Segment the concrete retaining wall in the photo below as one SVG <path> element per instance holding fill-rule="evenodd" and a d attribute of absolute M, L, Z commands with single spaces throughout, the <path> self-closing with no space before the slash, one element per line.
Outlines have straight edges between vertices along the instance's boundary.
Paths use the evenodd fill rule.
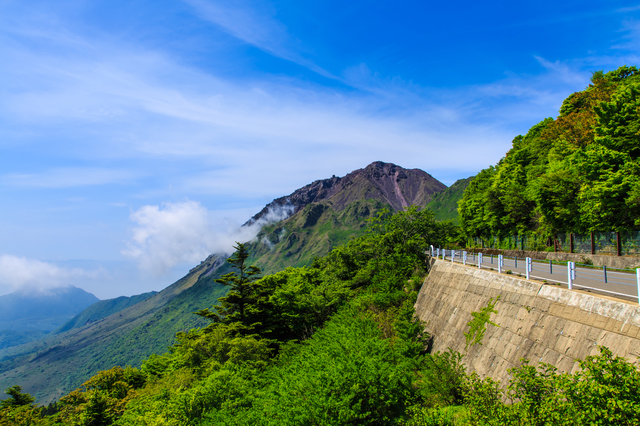
<path fill-rule="evenodd" d="M 433 337 L 433 351 L 445 351 L 448 347 L 464 354 L 463 360 L 469 371 L 475 371 L 483 377 L 489 376 L 506 384 L 509 378 L 508 369 L 520 365 L 520 358 L 529 359 L 534 366 L 540 361 L 555 365 L 560 371 L 572 372 L 580 367 L 575 361 L 599 353 L 598 345 L 607 346 L 616 355 L 625 357 L 637 364 L 640 356 L 640 307 L 636 304 L 623 302 L 568 290 L 490 271 L 439 260 L 435 262 L 420 291 L 416 305 L 416 314 L 427 323 L 426 329 Z M 465 355 L 465 337 L 472 311 L 478 312 L 497 296 L 501 296 L 495 306 L 498 313 L 490 317 L 499 327 L 488 325 L 483 344 L 470 347 Z"/>

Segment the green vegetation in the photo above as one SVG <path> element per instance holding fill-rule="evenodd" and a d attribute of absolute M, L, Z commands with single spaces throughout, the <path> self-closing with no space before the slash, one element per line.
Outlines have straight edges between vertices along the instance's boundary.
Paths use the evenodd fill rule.
<path fill-rule="evenodd" d="M 139 369 L 115 367 L 99 373 L 48 408 L 34 406 L 31 398 L 16 387 L 8 389 L 12 396 L 0 409 L 0 425 L 350 425 L 354 424 L 399 425 L 529 425 L 582 424 L 623 425 L 638 424 L 637 413 L 640 408 L 640 370 L 603 348 L 600 355 L 583 360 L 581 371 L 573 375 L 557 373 L 553 367 L 543 364 L 537 369 L 526 364 L 511 371 L 512 378 L 506 393 L 493 381 L 466 374 L 459 352 L 426 353 L 429 336 L 424 334 L 424 325 L 415 319 L 413 308 L 420 282 L 426 274 L 426 244 L 445 244 L 452 227 L 435 221 L 432 211 L 412 209 L 392 215 L 384 211 L 371 220 L 366 234 L 334 249 L 308 266 L 287 269 L 259 279 L 260 270 L 248 264 L 247 246 L 239 244 L 231 262 L 235 269 L 218 280 L 232 288 L 214 309 L 200 309 L 199 316 L 210 322 L 206 326 L 178 334 L 167 354 L 149 356 Z M 495 310 L 493 301 L 470 321 L 470 336 L 476 341 Z"/>
<path fill-rule="evenodd" d="M 623 231 L 640 230 L 640 73 L 637 68 L 625 66 L 607 73 L 597 72 L 593 74 L 590 85 L 584 90 L 573 94 L 564 101 L 557 119 L 547 118 L 531 128 L 527 134 L 514 139 L 512 148 L 498 164 L 482 170 L 470 184 L 459 204 L 461 226 L 467 237 L 492 238 L 532 232 L 545 238 L 561 232 Z"/>
<path fill-rule="evenodd" d="M 491 313 L 498 313 L 494 308 L 496 303 L 500 298 L 498 295 L 495 300 L 490 299 L 486 307 L 482 308 L 479 312 L 472 312 L 473 319 L 468 323 L 469 329 L 466 333 L 464 333 L 466 343 L 465 346 L 465 350 L 468 350 L 468 347 L 477 344 L 481 345 L 486 331 L 486 325 L 489 324 L 498 327 L 500 326 L 494 323 L 490 320 Z"/>
<path fill-rule="evenodd" d="M 122 310 L 87 327 L 76 328 L 23 346 L 0 351 L 0 369 L 3 373 L 0 379 L 4 388 L 19 382 L 23 389 L 37 389 L 34 395 L 39 402 L 48 403 L 70 392 L 99 371 L 107 369 L 115 365 L 139 365 L 153 353 L 164 353 L 174 340 L 176 332 L 206 325 L 206 320 L 191 313 L 197 310 L 215 303 L 219 297 L 224 296 L 226 290 L 220 284 L 199 281 L 200 276 L 215 264 L 216 259 L 210 258 L 192 270 L 188 275 L 167 288 L 161 293 Z"/>
<path fill-rule="evenodd" d="M 250 253 L 249 262 L 259 267 L 267 274 L 278 272 L 288 267 L 310 266 L 314 258 L 323 256 L 330 252 L 334 247 L 347 243 L 350 239 L 364 235 L 366 231 L 367 220 L 373 217 L 384 208 L 390 208 L 390 205 L 374 199 L 358 199 L 336 209 L 332 201 L 327 200 L 306 205 L 301 211 L 285 220 L 264 227 L 254 241 L 246 243 Z"/>
<path fill-rule="evenodd" d="M 640 424 L 638 413 L 640 409 L 640 370 L 621 357 L 613 357 L 611 352 L 606 348 L 601 348 L 600 355 L 587 357 L 584 361 L 580 361 L 581 371 L 574 374 L 557 373 L 555 366 L 542 363 L 537 369 L 524 362 L 522 366 L 511 370 L 513 376 L 505 393 L 497 383 L 489 379 L 481 380 L 475 375 L 471 375 L 465 388 L 465 402 L 469 409 L 471 424 L 497 425 L 636 425 Z M 503 402 L 505 395 L 510 403 Z"/>
<path fill-rule="evenodd" d="M 210 256 L 183 278 L 156 295 L 119 311 L 115 314 L 81 327 L 19 347 L 0 350 L 0 390 L 19 382 L 26 389 L 34 389 L 33 393 L 39 402 L 48 403 L 61 397 L 79 386 L 97 372 L 115 365 L 139 365 L 151 354 L 164 353 L 174 340 L 176 333 L 207 325 L 208 321 L 191 313 L 215 304 L 220 296 L 224 296 L 227 289 L 215 280 L 232 270 L 232 266 L 222 256 Z M 325 200 L 321 203 L 313 203 L 285 221 L 265 227 L 257 238 L 247 244 L 250 256 L 247 263 L 261 268 L 265 274 L 271 274 L 292 266 L 311 266 L 314 258 L 324 256 L 335 247 L 365 233 L 367 220 L 387 205 L 377 200 L 371 199 L 348 202 L 343 196 L 339 212 L 334 201 Z M 80 322 L 97 318 L 112 304 L 102 304 L 96 313 L 90 308 L 80 315 Z"/>
<path fill-rule="evenodd" d="M 93 323 L 125 309 L 147 299 L 158 292 L 153 291 L 129 297 L 123 296 L 112 299 L 98 301 L 81 312 L 55 331 L 55 333 L 62 333 L 66 331 Z"/>
<path fill-rule="evenodd" d="M 459 215 L 458 212 L 458 202 L 462 199 L 464 191 L 475 177 L 471 177 L 459 180 L 449 187 L 433 195 L 430 202 L 425 207 L 435 213 L 435 218 L 440 221 L 451 220 L 457 223 Z"/>
<path fill-rule="evenodd" d="M 99 301 L 94 295 L 75 287 L 70 286 L 52 289 L 46 292 L 17 292 L 0 296 L 0 350 L 40 339 L 50 333 L 87 307 Z"/>

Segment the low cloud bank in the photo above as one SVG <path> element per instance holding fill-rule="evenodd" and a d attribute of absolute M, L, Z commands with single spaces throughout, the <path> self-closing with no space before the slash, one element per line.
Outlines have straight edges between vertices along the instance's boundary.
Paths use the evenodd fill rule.
<path fill-rule="evenodd" d="M 187 263 L 195 264 L 213 253 L 232 254 L 235 243 L 253 240 L 264 225 L 286 219 L 295 209 L 290 205 L 274 208 L 257 221 L 249 225 L 242 226 L 235 219 L 216 220 L 208 209 L 195 200 L 177 203 L 165 203 L 161 206 L 155 205 L 144 206 L 132 213 L 130 219 L 138 225 L 132 230 L 132 237 L 122 254 L 137 261 L 140 268 L 158 276 L 162 275 L 176 265 Z"/>
<path fill-rule="evenodd" d="M 72 281 L 83 278 L 92 278 L 97 273 L 89 272 L 79 268 L 68 268 L 60 267 L 51 263 L 5 254 L 0 255 L 0 256 L 0 289 L 3 293 L 17 291 L 29 291 L 46 292 L 53 289 L 72 285 Z"/>

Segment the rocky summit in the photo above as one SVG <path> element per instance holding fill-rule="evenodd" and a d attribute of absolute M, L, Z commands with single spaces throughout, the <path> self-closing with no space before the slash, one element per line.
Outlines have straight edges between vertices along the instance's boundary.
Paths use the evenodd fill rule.
<path fill-rule="evenodd" d="M 289 195 L 275 199 L 249 220 L 248 224 L 253 223 L 267 214 L 271 210 L 288 206 L 293 207 L 293 214 L 297 213 L 307 205 L 327 200 L 331 201 L 334 209 L 339 212 L 355 200 L 366 199 L 377 200 L 390 205 L 395 211 L 414 204 L 424 207 L 433 194 L 444 190 L 446 186 L 434 178 L 428 173 L 419 169 L 406 169 L 391 163 L 377 162 L 370 163 L 366 168 L 356 170 L 343 177 L 334 177 L 318 180 L 295 191 Z"/>

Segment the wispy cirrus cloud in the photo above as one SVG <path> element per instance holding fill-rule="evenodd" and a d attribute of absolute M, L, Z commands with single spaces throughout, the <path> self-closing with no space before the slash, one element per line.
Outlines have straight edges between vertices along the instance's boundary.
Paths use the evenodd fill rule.
<path fill-rule="evenodd" d="M 253 196 L 267 192 L 276 195 L 326 175 L 346 173 L 369 162 L 382 159 L 413 167 L 456 166 L 466 160 L 471 171 L 497 158 L 485 146 L 499 140 L 510 141 L 510 134 L 487 123 L 472 123 L 473 111 L 482 108 L 480 99 L 469 99 L 468 93 L 445 91 L 440 94 L 409 86 L 376 82 L 378 89 L 351 94 L 293 81 L 256 80 L 250 83 L 226 79 L 185 66 L 160 52 L 104 48 L 96 50 L 95 46 L 106 41 L 81 43 L 54 36 L 58 47 L 68 52 L 65 57 L 27 50 L 16 51 L 6 46 L 0 48 L 13 65 L 3 83 L 9 92 L 0 102 L 4 117 L 11 117 L 11 127 L 38 129 L 31 143 L 49 143 L 44 139 L 38 142 L 39 135 L 64 135 L 59 147 L 68 153 L 91 161 L 98 158 L 145 159 L 156 161 L 172 161 L 179 157 L 191 162 L 191 166 L 173 173 L 172 184 L 192 193 L 226 191 Z M 58 170 L 45 173 L 4 176 L 4 184 L 31 186 L 60 186 L 73 184 L 75 172 Z M 87 170 L 87 182 L 123 182 L 132 177 L 124 171 Z M 450 145 L 465 146 L 468 158 L 454 158 L 449 155 Z M 273 173 L 273 164 L 278 164 L 289 173 Z M 300 158 L 314 158 L 312 167 Z M 156 174 L 144 167 L 140 174 Z M 68 137 L 67 128 L 74 128 L 73 137 Z M 19 90 L 12 84 L 19 81 Z"/>
<path fill-rule="evenodd" d="M 290 35 L 284 25 L 275 18 L 275 10 L 265 1 L 239 0 L 233 2 L 214 0 L 182 0 L 193 7 L 202 18 L 220 27 L 224 31 L 242 41 L 279 58 L 293 62 L 325 77 L 336 79 L 337 77 L 303 56 L 304 49 L 301 42 Z"/>
<path fill-rule="evenodd" d="M 0 176 L 0 183 L 10 186 L 41 188 L 63 188 L 113 184 L 120 184 L 129 183 L 139 177 L 139 173 L 123 170 L 103 168 L 81 167 L 71 167 L 67 168 L 56 168 L 41 173 L 23 174 L 9 174 Z"/>
<path fill-rule="evenodd" d="M 633 6 L 621 8 L 615 10 L 616 13 L 627 13 L 640 10 L 640 5 L 635 5 L 637 6 Z"/>

